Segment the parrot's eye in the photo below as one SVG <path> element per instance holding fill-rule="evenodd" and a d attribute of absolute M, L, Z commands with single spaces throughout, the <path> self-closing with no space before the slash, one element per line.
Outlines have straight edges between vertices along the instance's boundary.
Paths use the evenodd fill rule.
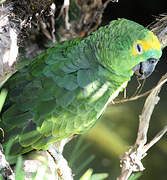
<path fill-rule="evenodd" d="M 143 53 L 143 49 L 141 45 L 137 43 L 135 45 L 136 52 L 139 54 L 142 54 Z"/>

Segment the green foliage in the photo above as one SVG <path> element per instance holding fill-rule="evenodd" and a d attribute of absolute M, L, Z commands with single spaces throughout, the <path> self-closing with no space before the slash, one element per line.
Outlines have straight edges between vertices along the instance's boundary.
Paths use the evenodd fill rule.
<path fill-rule="evenodd" d="M 82 176 L 80 179 L 81 180 L 89 180 L 91 178 L 93 171 L 92 169 L 88 169 Z"/>
<path fill-rule="evenodd" d="M 5 100 L 7 96 L 8 91 L 6 89 L 2 89 L 0 93 L 0 113 L 5 102 Z"/>
<path fill-rule="evenodd" d="M 91 156 L 87 158 L 84 162 L 79 165 L 79 167 L 74 170 L 74 173 L 79 174 L 77 173 L 81 172 L 81 170 L 85 168 L 90 162 L 92 162 L 95 157 L 96 156 L 92 155 Z"/>
<path fill-rule="evenodd" d="M 22 169 L 22 158 L 20 155 L 17 160 L 15 171 L 15 180 L 23 180 L 25 175 L 25 174 Z"/>
<path fill-rule="evenodd" d="M 95 157 L 96 156 L 92 155 L 88 157 L 82 162 L 81 163 L 77 168 L 74 168 L 74 166 L 76 163 L 77 159 L 79 159 L 85 151 L 89 148 L 89 144 L 83 144 L 84 137 L 82 135 L 77 141 L 77 142 L 74 147 L 68 162 L 69 166 L 73 169 L 73 174 L 77 175 L 91 162 L 92 162 Z M 101 173 L 93 174 L 93 170 L 92 169 L 88 169 L 80 178 L 79 180 L 102 180 L 108 177 L 108 174 L 106 173 Z"/>
<path fill-rule="evenodd" d="M 79 180 L 103 180 L 107 178 L 108 176 L 108 174 L 106 173 L 99 173 L 93 174 L 93 170 L 92 169 L 88 169 L 82 176 Z"/>
<path fill-rule="evenodd" d="M 84 146 L 82 145 L 83 143 L 84 138 L 85 137 L 81 136 L 80 137 L 75 145 L 70 157 L 68 161 L 69 166 L 72 167 L 75 163 L 75 162 L 79 157 L 89 146 L 89 144 L 84 144 Z"/>
<path fill-rule="evenodd" d="M 132 174 L 128 180 L 135 180 L 139 179 L 142 175 L 142 173 L 140 172 L 138 173 Z"/>
<path fill-rule="evenodd" d="M 75 169 L 72 167 L 74 166 L 77 159 L 79 159 L 80 156 L 81 158 L 81 156 L 86 150 L 89 146 L 89 144 L 84 144 L 83 146 L 83 136 L 81 136 L 78 140 L 75 146 L 74 145 L 74 150 L 72 152 L 68 162 L 70 167 L 73 169 L 73 173 L 76 175 L 77 175 L 91 162 L 92 162 L 95 157 L 96 156 L 92 155 L 89 157 L 76 168 Z"/>
<path fill-rule="evenodd" d="M 14 158 L 11 156 L 10 155 L 10 151 L 13 144 L 13 139 L 10 139 L 6 145 L 5 150 L 5 156 L 7 160 L 9 163 L 10 164 L 12 164 L 16 162 L 16 158 Z"/>
<path fill-rule="evenodd" d="M 91 180 L 103 180 L 107 178 L 108 176 L 108 174 L 106 173 L 96 173 L 92 175 L 90 179 Z"/>

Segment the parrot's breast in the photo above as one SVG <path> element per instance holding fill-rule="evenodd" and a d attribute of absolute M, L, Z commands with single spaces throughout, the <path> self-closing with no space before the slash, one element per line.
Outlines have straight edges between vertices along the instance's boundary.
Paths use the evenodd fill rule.
<path fill-rule="evenodd" d="M 98 119 L 104 111 L 109 103 L 113 102 L 113 104 L 114 104 L 113 100 L 118 96 L 119 92 L 127 86 L 128 81 L 125 82 L 119 87 L 118 88 L 114 93 L 112 93 L 110 97 L 102 109 L 96 117 Z"/>
<path fill-rule="evenodd" d="M 90 96 L 86 98 L 82 101 L 85 103 L 84 106 L 85 108 L 82 109 L 82 112 L 80 110 L 80 114 L 77 114 L 76 117 L 79 117 L 75 120 L 78 122 L 80 121 L 80 125 L 73 131 L 77 131 L 77 135 L 78 134 L 84 133 L 95 125 L 98 120 L 105 110 L 108 104 L 111 102 L 118 96 L 119 92 L 127 86 L 128 81 L 125 81 L 125 82 L 119 85 L 116 89 L 112 88 L 111 88 L 109 84 L 105 83 L 98 88 L 97 86 L 96 88 L 91 85 L 88 86 L 92 86 L 91 90 L 92 96 Z M 91 88 L 87 86 L 86 88 Z M 83 117 L 84 119 L 81 118 Z M 81 115 L 82 114 L 82 117 Z"/>

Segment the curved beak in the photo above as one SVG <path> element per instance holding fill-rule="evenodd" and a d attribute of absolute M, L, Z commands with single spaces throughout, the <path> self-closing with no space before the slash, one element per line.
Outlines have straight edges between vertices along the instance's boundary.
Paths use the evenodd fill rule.
<path fill-rule="evenodd" d="M 154 70 L 158 61 L 157 59 L 153 58 L 149 58 L 147 61 L 143 62 L 142 62 L 134 67 L 133 70 L 138 77 L 139 80 L 144 79 L 150 76 Z"/>

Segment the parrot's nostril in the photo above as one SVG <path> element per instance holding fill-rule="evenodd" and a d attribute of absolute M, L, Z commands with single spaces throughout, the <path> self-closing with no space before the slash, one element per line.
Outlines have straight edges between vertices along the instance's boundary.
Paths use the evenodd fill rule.
<path fill-rule="evenodd" d="M 143 75 L 144 74 L 142 64 L 141 62 L 140 65 L 139 71 L 140 75 Z"/>

